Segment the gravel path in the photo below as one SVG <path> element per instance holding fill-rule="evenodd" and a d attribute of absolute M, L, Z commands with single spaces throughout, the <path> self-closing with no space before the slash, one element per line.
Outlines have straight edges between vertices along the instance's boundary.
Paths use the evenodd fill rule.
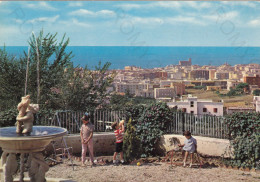
<path fill-rule="evenodd" d="M 260 173 L 252 172 L 246 172 L 238 170 L 227 169 L 223 168 L 192 168 L 176 167 L 172 167 L 168 164 L 163 162 L 158 162 L 143 164 L 141 166 L 131 165 L 125 165 L 113 166 L 112 164 L 106 165 L 98 165 L 92 168 L 89 164 L 85 167 L 79 166 L 80 162 L 76 162 L 75 170 L 73 171 L 71 166 L 69 166 L 69 163 L 65 164 L 62 164 L 51 167 L 46 176 L 49 177 L 63 178 L 68 179 L 79 182 L 134 182 L 171 182 L 176 181 L 199 182 L 223 182 L 221 181 L 234 182 L 242 181 L 249 182 L 260 182 Z"/>

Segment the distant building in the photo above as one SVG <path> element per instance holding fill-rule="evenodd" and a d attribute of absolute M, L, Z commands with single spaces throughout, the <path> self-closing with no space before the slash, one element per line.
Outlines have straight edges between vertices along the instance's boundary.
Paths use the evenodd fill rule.
<path fill-rule="evenodd" d="M 224 80 L 229 79 L 229 72 L 216 72 L 215 75 L 215 79 L 220 80 Z"/>
<path fill-rule="evenodd" d="M 151 79 L 152 80 L 157 78 L 162 79 L 167 79 L 168 77 L 168 76 L 167 72 L 161 71 L 163 72 L 153 72 L 145 73 L 141 74 L 144 80 L 145 79 Z"/>
<path fill-rule="evenodd" d="M 175 73 L 168 73 L 168 78 L 176 80 L 181 80 L 182 78 L 182 72 L 177 72 Z"/>
<path fill-rule="evenodd" d="M 221 86 L 207 86 L 207 91 L 220 91 L 221 90 Z"/>
<path fill-rule="evenodd" d="M 136 90 L 141 91 L 144 89 L 147 89 L 147 84 L 141 83 L 117 83 L 115 84 L 116 92 L 121 92 L 125 93 L 129 92 L 130 94 L 135 95 L 136 91 Z"/>
<path fill-rule="evenodd" d="M 185 84 L 182 82 L 177 82 L 170 80 L 161 80 L 160 83 L 160 88 L 175 88 L 176 95 L 182 96 L 181 95 L 185 94 Z"/>
<path fill-rule="evenodd" d="M 185 84 L 184 83 L 174 82 L 172 83 L 171 83 L 170 87 L 175 89 L 175 92 L 177 96 L 181 96 L 185 94 Z"/>
<path fill-rule="evenodd" d="M 190 57 L 188 61 L 179 61 L 179 65 L 182 66 L 191 66 L 192 64 L 191 59 Z"/>
<path fill-rule="evenodd" d="M 209 114 L 210 115 L 223 116 L 223 102 L 214 102 L 211 100 L 200 100 L 196 98 L 198 97 L 192 97 L 191 95 L 189 96 L 188 96 L 187 100 L 185 100 L 174 102 L 169 102 L 166 104 L 170 107 L 177 107 L 178 109 L 182 109 L 183 112 L 199 115 Z"/>
<path fill-rule="evenodd" d="M 136 90 L 135 92 L 135 96 L 143 97 L 148 98 L 154 98 L 154 89 L 145 89 L 141 90 Z"/>
<path fill-rule="evenodd" d="M 236 88 L 236 86 L 240 83 L 242 82 L 236 81 L 232 81 L 228 80 L 227 83 L 227 90 L 231 90 L 232 87 L 232 89 Z"/>
<path fill-rule="evenodd" d="M 254 104 L 256 109 L 256 112 L 260 112 L 260 96 L 254 96 L 253 101 Z"/>
<path fill-rule="evenodd" d="M 259 88 L 260 86 L 260 79 L 259 75 L 255 75 L 257 76 L 245 76 L 244 79 L 244 83 L 248 83 L 250 85 L 258 85 Z"/>
<path fill-rule="evenodd" d="M 229 79 L 238 80 L 241 78 L 242 78 L 242 74 L 231 72 L 229 72 Z"/>
<path fill-rule="evenodd" d="M 189 79 L 193 80 L 200 79 L 208 80 L 209 78 L 209 70 L 197 69 L 199 70 L 193 70 L 189 72 Z"/>
<path fill-rule="evenodd" d="M 209 80 L 214 80 L 215 79 L 215 75 L 216 71 L 215 69 L 211 69 L 210 71 L 209 69 Z"/>
<path fill-rule="evenodd" d="M 155 88 L 154 91 L 154 97 L 155 99 L 164 98 L 172 98 L 176 97 L 177 94 L 176 93 L 175 88 Z"/>
<path fill-rule="evenodd" d="M 198 81 L 200 80 L 193 80 L 191 81 L 190 82 L 190 83 L 195 85 L 196 86 L 206 86 L 204 87 L 209 86 L 215 86 L 215 81 L 202 80 Z"/>
<path fill-rule="evenodd" d="M 241 112 L 239 113 L 248 112 L 253 112 L 256 110 L 252 107 L 227 107 L 227 114 L 232 114 L 236 112 Z"/>
<path fill-rule="evenodd" d="M 125 66 L 125 71 L 136 71 L 140 69 L 141 69 L 141 67 L 131 66 Z"/>

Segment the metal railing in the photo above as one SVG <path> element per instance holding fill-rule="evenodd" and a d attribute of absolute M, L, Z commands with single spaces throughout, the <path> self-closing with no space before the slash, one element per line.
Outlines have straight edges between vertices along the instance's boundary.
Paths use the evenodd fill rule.
<path fill-rule="evenodd" d="M 44 115 L 45 116 L 37 116 L 36 114 L 36 125 L 58 126 L 62 127 L 67 129 L 70 134 L 76 133 L 80 133 L 80 128 L 82 124 L 81 118 L 84 114 L 86 112 L 80 111 L 56 111 L 56 112 Z M 97 132 L 103 132 L 112 131 L 111 124 L 115 121 L 120 121 L 124 116 L 124 112 L 122 111 L 100 110 L 95 110 L 91 117 L 90 121 L 94 126 L 94 130 Z"/>
<path fill-rule="evenodd" d="M 220 116 L 202 115 L 197 115 L 179 112 L 172 112 L 172 119 L 170 123 L 167 128 L 166 133 L 171 134 L 181 134 L 185 131 L 188 130 L 194 135 L 211 137 L 218 138 L 226 138 L 227 128 L 224 124 L 225 118 Z M 53 113 L 42 117 L 37 117 L 37 125 L 59 126 L 67 129 L 69 133 L 80 133 L 80 128 L 82 124 L 81 118 L 85 113 L 82 111 L 57 111 Z M 103 132 L 112 131 L 111 124 L 115 121 L 119 121 L 123 118 L 125 118 L 125 111 L 99 110 L 95 110 L 90 121 L 94 124 L 94 128 L 96 132 Z"/>
<path fill-rule="evenodd" d="M 180 134 L 187 130 L 191 132 L 193 136 L 194 135 L 203 136 L 218 138 L 226 138 L 227 128 L 225 124 L 224 125 L 225 118 L 221 116 L 201 115 L 197 115 L 179 112 L 174 112 L 173 114 L 173 118 L 170 124 L 167 129 L 167 133 Z"/>

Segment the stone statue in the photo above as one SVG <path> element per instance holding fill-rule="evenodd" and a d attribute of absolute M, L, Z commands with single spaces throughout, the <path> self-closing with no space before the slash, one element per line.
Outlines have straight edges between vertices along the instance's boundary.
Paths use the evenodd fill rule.
<path fill-rule="evenodd" d="M 16 126 L 17 125 L 16 133 L 22 133 L 22 122 L 18 121 L 20 120 L 17 120 L 25 116 L 26 112 L 27 109 L 30 103 L 30 95 L 28 95 L 24 97 L 23 96 L 21 101 L 18 105 L 17 108 L 19 112 L 17 118 Z"/>
<path fill-rule="evenodd" d="M 34 115 L 33 114 L 39 111 L 39 105 L 37 104 L 30 104 L 30 96 L 28 95 L 24 97 L 22 97 L 22 101 L 19 103 L 17 108 L 18 108 L 19 113 L 16 119 L 17 121 L 17 127 L 16 132 L 19 133 L 24 133 L 22 134 L 30 133 L 32 130 L 33 123 L 34 119 Z"/>

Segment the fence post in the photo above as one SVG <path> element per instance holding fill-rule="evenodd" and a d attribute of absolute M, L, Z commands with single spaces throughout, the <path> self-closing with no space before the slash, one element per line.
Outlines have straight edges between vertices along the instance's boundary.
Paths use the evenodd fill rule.
<path fill-rule="evenodd" d="M 182 133 L 184 133 L 185 129 L 185 113 L 183 113 L 181 114 L 182 124 Z"/>

